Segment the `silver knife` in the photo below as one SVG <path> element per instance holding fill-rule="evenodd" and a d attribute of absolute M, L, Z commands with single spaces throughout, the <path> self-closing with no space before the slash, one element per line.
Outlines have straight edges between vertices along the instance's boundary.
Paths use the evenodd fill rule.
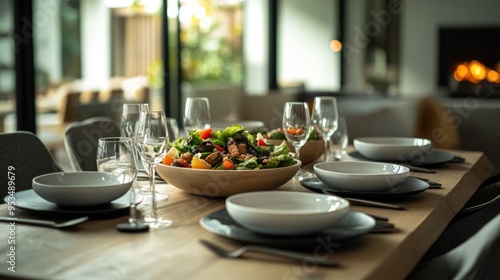
<path fill-rule="evenodd" d="M 378 202 L 376 201 L 366 200 L 353 198 L 343 197 L 343 198 L 347 200 L 353 205 L 364 206 L 368 206 L 381 208 L 394 209 L 399 210 L 403 210 L 406 208 L 403 206 L 390 204 Z M 332 195 L 337 195 L 331 193 L 327 190 L 322 188 L 322 192 L 325 194 Z"/>
<path fill-rule="evenodd" d="M 374 207 L 391 209 L 400 210 L 405 210 L 405 206 L 391 204 L 383 203 L 375 201 L 365 200 L 361 199 L 351 198 L 344 197 L 344 199 L 348 200 L 351 204 L 361 206 L 369 206 Z"/>
<path fill-rule="evenodd" d="M 428 168 L 419 167 L 407 164 L 398 164 L 404 166 L 410 169 L 410 171 L 414 171 L 428 173 L 436 173 L 436 170 L 426 169 Z"/>

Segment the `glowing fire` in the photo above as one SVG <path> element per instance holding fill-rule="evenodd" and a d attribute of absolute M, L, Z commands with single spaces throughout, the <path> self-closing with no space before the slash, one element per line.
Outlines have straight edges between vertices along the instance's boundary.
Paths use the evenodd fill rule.
<path fill-rule="evenodd" d="M 469 62 L 464 62 L 457 66 L 454 72 L 454 78 L 458 81 L 467 81 L 476 84 L 486 79 L 489 83 L 500 83 L 500 74 L 496 71 L 487 67 L 478 61 L 477 60 L 473 60 Z"/>

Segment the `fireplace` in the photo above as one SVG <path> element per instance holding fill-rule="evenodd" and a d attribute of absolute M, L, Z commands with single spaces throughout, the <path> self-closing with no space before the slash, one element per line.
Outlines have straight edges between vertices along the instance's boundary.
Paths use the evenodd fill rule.
<path fill-rule="evenodd" d="M 476 95 L 478 91 L 488 88 L 491 97 L 496 97 L 500 98 L 500 39 L 500 27 L 484 27 L 452 28 L 444 27 L 439 29 L 438 87 L 447 89 L 451 96 L 460 97 Z"/>

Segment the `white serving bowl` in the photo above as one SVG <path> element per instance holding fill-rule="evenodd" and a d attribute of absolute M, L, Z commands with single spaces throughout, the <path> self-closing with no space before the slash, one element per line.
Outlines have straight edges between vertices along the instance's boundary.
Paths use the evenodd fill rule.
<path fill-rule="evenodd" d="M 340 189 L 351 191 L 365 191 L 369 192 L 378 191 L 385 191 L 395 187 L 402 183 L 409 175 L 409 168 L 396 164 L 372 162 L 356 161 L 335 161 L 333 162 L 324 162 L 315 164 L 313 168 L 318 178 L 327 185 Z"/>
<path fill-rule="evenodd" d="M 233 195 L 226 199 L 226 207 L 229 214 L 240 225 L 258 233 L 273 235 L 294 236 L 311 234 L 319 232 L 333 225 L 348 213 L 350 208 L 347 200 L 336 196 L 313 193 L 282 191 L 267 191 L 265 192 L 251 192 Z"/>
<path fill-rule="evenodd" d="M 34 190 L 39 196 L 48 201 L 63 206 L 91 206 L 105 204 L 110 202 L 126 194 L 131 187 L 134 179 L 129 175 L 92 171 L 85 171 L 83 172 L 60 172 L 41 175 L 34 178 L 32 182 L 32 186 Z"/>
<path fill-rule="evenodd" d="M 297 172 L 300 169 L 301 163 L 298 159 L 296 165 L 276 168 L 253 170 L 218 170 L 206 169 L 184 168 L 166 165 L 161 163 L 157 165 L 156 171 L 164 180 L 173 186 L 187 192 L 194 194 L 212 197 L 227 197 L 234 194 L 255 191 L 273 190 L 283 185 L 291 179 Z"/>
<path fill-rule="evenodd" d="M 406 137 L 360 137 L 353 140 L 354 148 L 364 157 L 375 160 L 398 161 L 406 161 L 415 158 L 422 157 L 431 147 L 431 141 L 427 139 Z"/>

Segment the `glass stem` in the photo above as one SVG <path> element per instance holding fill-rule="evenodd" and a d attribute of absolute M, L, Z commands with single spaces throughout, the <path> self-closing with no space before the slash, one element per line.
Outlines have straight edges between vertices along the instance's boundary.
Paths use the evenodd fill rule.
<path fill-rule="evenodd" d="M 157 220 L 156 203 L 156 192 L 155 181 L 156 165 L 155 163 L 151 163 L 150 166 L 150 187 L 152 194 L 152 201 L 151 218 L 155 220 L 156 221 Z"/>
<path fill-rule="evenodd" d="M 300 160 L 300 147 L 302 146 L 298 145 L 294 145 L 295 153 L 295 158 L 298 160 Z"/>
<path fill-rule="evenodd" d="M 133 183 L 132 188 L 130 194 L 130 202 L 129 219 L 129 223 L 132 224 L 137 224 L 137 210 L 135 200 L 136 202 L 136 180 L 134 180 L 134 185 Z"/>
<path fill-rule="evenodd" d="M 130 200 L 129 219 L 129 223 L 133 224 L 137 224 L 137 217 L 136 192 L 138 187 L 137 184 L 137 170 L 138 162 L 137 151 L 134 147 L 136 146 L 134 144 L 131 149 L 132 151 L 133 160 L 135 164 L 135 177 L 132 186 L 130 194 Z"/>
<path fill-rule="evenodd" d="M 324 146 L 323 161 L 325 162 L 327 161 L 328 151 L 328 140 L 329 142 L 328 138 L 325 138 L 324 141 Z"/>

